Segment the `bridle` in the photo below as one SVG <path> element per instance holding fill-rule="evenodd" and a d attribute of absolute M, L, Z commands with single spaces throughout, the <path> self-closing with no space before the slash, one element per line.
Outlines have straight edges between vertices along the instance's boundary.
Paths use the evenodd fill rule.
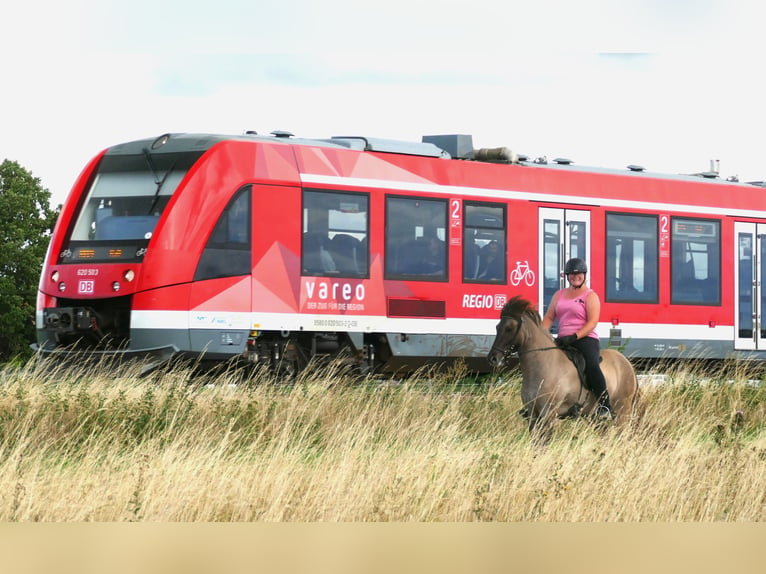
<path fill-rule="evenodd" d="M 507 354 L 515 354 L 520 357 L 526 354 L 536 352 L 560 349 L 559 347 L 555 345 L 548 347 L 544 347 L 529 349 L 522 351 L 518 351 L 518 345 L 516 344 L 509 345 L 504 348 L 500 348 L 493 344 L 489 352 L 497 352 L 504 356 Z M 510 340 L 515 340 L 518 335 L 525 318 L 521 316 L 518 321 L 515 332 L 514 333 Z"/>

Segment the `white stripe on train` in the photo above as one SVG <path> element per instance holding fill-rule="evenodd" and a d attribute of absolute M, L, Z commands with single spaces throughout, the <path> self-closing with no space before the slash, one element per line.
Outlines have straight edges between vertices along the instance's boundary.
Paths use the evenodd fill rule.
<path fill-rule="evenodd" d="M 394 318 L 382 316 L 281 313 L 246 313 L 203 311 L 134 310 L 131 315 L 131 328 L 140 329 L 258 330 L 275 331 L 335 331 L 420 334 L 469 334 L 494 336 L 498 319 L 476 319 L 456 318 L 436 319 L 414 318 Z M 707 325 L 621 323 L 617 326 L 624 341 L 630 338 L 665 341 L 680 340 L 734 341 L 734 327 L 729 325 L 718 325 L 713 328 Z M 601 338 L 608 339 L 612 323 L 601 322 L 596 329 Z"/>

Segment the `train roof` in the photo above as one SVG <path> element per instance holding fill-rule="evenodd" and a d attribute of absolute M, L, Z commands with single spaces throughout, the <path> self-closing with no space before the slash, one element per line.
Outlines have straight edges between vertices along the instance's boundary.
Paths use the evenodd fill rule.
<path fill-rule="evenodd" d="M 359 136 L 335 136 L 328 138 L 297 138 L 291 132 L 278 130 L 265 135 L 250 130 L 238 135 L 198 133 L 166 133 L 156 137 L 117 144 L 107 149 L 106 155 L 126 155 L 146 153 L 170 153 L 188 151 L 204 152 L 215 144 L 226 141 L 252 141 L 350 149 L 360 151 L 401 154 L 453 160 L 502 164 L 513 164 L 521 166 L 578 172 L 640 177 L 669 180 L 702 181 L 714 184 L 723 184 L 753 187 L 766 187 L 766 181 L 739 182 L 737 178 L 721 179 L 718 171 L 711 166 L 711 170 L 692 174 L 673 174 L 647 171 L 644 167 L 633 164 L 626 166 L 626 170 L 588 166 L 579 166 L 567 158 L 555 158 L 549 161 L 545 156 L 534 158 L 513 152 L 507 147 L 474 149 L 471 135 L 457 134 L 423 136 L 422 141 L 418 142 Z"/>

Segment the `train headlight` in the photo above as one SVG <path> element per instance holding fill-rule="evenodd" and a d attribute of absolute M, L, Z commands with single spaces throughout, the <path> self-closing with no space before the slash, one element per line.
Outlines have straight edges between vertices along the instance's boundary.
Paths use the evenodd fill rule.
<path fill-rule="evenodd" d="M 163 146 L 168 142 L 170 138 L 170 134 L 163 134 L 154 141 L 151 145 L 151 150 L 155 150 Z"/>
<path fill-rule="evenodd" d="M 64 292 L 66 289 L 66 283 L 63 281 L 62 281 L 58 284 L 58 288 L 60 292 Z"/>
<path fill-rule="evenodd" d="M 59 279 L 59 273 L 56 269 L 55 271 L 53 271 L 50 278 L 52 282 L 56 283 Z"/>
<path fill-rule="evenodd" d="M 120 290 L 120 284 L 118 281 L 114 281 L 112 284 L 112 290 L 116 292 Z"/>
<path fill-rule="evenodd" d="M 128 282 L 132 282 L 135 277 L 135 273 L 133 270 L 129 269 L 124 274 L 124 279 Z"/>

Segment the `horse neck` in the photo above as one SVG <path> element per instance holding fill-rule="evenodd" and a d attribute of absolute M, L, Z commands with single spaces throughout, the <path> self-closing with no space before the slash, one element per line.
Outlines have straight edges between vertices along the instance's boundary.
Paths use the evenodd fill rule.
<path fill-rule="evenodd" d="M 519 351 L 522 352 L 537 349 L 551 347 L 555 346 L 554 342 L 550 334 L 540 325 L 529 322 L 527 322 L 525 328 L 523 340 L 519 346 Z"/>
<path fill-rule="evenodd" d="M 518 345 L 519 359 L 519 365 L 525 379 L 531 378 L 536 380 L 543 377 L 543 374 L 546 370 L 560 353 L 555 344 L 550 334 L 540 325 L 530 323 L 525 330 L 523 341 Z"/>

